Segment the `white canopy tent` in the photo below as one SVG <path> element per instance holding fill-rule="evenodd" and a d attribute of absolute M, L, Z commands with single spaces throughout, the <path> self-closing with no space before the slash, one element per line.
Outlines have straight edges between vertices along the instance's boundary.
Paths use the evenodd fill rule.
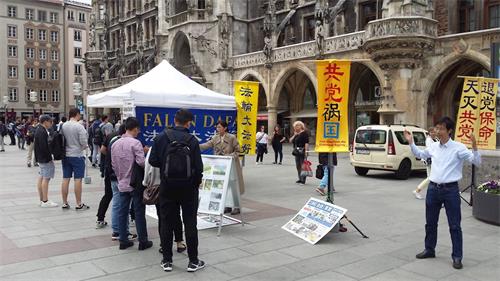
<path fill-rule="evenodd" d="M 125 104 L 123 100 L 132 98 L 136 107 L 152 107 L 175 108 L 205 109 L 222 110 L 235 110 L 236 106 L 234 97 L 218 93 L 208 89 L 195 82 L 177 70 L 164 59 L 162 62 L 148 72 L 127 84 L 111 90 L 97 94 L 88 96 L 87 101 L 87 106 L 91 108 L 120 108 Z"/>

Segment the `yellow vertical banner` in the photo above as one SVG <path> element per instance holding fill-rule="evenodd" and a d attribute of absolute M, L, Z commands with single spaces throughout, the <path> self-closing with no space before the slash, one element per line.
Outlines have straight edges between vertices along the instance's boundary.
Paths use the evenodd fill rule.
<path fill-rule="evenodd" d="M 477 137 L 478 127 L 479 110 L 480 90 L 480 82 L 481 78 L 467 77 L 464 80 L 461 98 L 457 117 L 457 121 L 454 140 L 462 143 L 471 148 L 472 144 L 470 138 L 473 133 Z"/>
<path fill-rule="evenodd" d="M 498 91 L 498 86 L 499 80 L 497 79 L 483 78 L 479 80 L 480 90 L 480 95 L 478 124 L 479 129 L 476 135 L 478 149 L 483 149 L 496 150 L 496 99 Z"/>
<path fill-rule="evenodd" d="M 345 152 L 349 151 L 348 124 L 348 107 L 349 91 L 350 71 L 351 61 L 322 60 L 316 62 L 317 72 L 317 101 L 318 105 L 316 139 L 315 152 Z"/>
<path fill-rule="evenodd" d="M 250 81 L 234 81 L 234 91 L 237 108 L 237 135 L 242 154 L 251 155 L 255 154 L 256 144 L 257 117 L 259 89 L 259 83 Z"/>

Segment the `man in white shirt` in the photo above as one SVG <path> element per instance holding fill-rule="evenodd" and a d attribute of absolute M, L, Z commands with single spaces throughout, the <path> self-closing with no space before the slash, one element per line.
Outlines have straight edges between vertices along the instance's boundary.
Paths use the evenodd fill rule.
<path fill-rule="evenodd" d="M 440 210 L 443 203 L 446 211 L 452 243 L 452 253 L 453 267 L 456 269 L 462 269 L 462 247 L 461 212 L 460 205 L 461 203 L 458 182 L 462 177 L 463 164 L 465 160 L 479 166 L 481 162 L 481 157 L 477 150 L 476 139 L 472 134 L 471 137 L 473 151 L 468 150 L 464 144 L 453 141 L 450 137 L 453 131 L 455 124 L 449 117 L 444 117 L 437 122 L 435 127 L 436 133 L 440 141 L 434 143 L 428 148 L 421 150 L 414 144 L 412 134 L 405 130 L 404 134 L 411 147 L 412 152 L 416 157 L 424 159 L 431 158 L 432 162 L 431 166 L 430 181 L 426 198 L 426 223 L 425 250 L 415 256 L 419 259 L 435 258 L 435 249 L 437 242 L 437 229 Z"/>

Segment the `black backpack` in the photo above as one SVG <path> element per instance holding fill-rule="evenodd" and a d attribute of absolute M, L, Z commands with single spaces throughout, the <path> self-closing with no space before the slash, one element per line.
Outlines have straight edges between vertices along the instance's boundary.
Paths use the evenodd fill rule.
<path fill-rule="evenodd" d="M 192 159 L 192 152 L 189 146 L 189 142 L 193 136 L 188 134 L 184 138 L 183 140 L 176 140 L 170 130 L 165 133 L 170 141 L 170 142 L 167 148 L 165 163 L 164 172 L 162 176 L 164 180 L 168 183 L 183 183 L 187 184 L 192 181 L 193 170 Z"/>
<path fill-rule="evenodd" d="M 105 138 L 104 135 L 102 128 L 102 122 L 100 125 L 94 128 L 94 130 L 93 135 L 94 139 L 93 143 L 100 146 L 103 144 Z"/>
<path fill-rule="evenodd" d="M 64 137 L 62 127 L 63 129 L 63 125 L 62 123 L 59 131 L 54 131 L 52 135 L 49 139 L 49 147 L 50 151 L 53 156 L 54 160 L 61 160 L 66 157 L 65 156 L 66 151 L 65 147 L 66 147 L 65 139 Z"/>

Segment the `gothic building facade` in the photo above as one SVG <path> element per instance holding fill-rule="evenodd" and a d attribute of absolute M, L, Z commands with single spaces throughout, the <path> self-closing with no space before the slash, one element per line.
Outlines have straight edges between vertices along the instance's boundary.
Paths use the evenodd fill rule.
<path fill-rule="evenodd" d="M 351 132 L 360 124 L 408 123 L 426 127 L 442 115 L 456 115 L 461 82 L 457 75 L 488 75 L 491 70 L 491 45 L 500 41 L 500 0 L 298 0 L 94 0 L 90 45 L 90 51 L 86 55 L 86 64 L 89 75 L 88 91 L 91 95 L 116 87 L 134 79 L 164 59 L 197 82 L 213 90 L 232 95 L 232 80 L 252 80 L 260 82 L 259 121 L 271 128 L 278 123 L 287 129 L 294 120 L 304 120 L 314 136 L 316 99 L 315 59 L 352 59 L 349 106 Z"/>

